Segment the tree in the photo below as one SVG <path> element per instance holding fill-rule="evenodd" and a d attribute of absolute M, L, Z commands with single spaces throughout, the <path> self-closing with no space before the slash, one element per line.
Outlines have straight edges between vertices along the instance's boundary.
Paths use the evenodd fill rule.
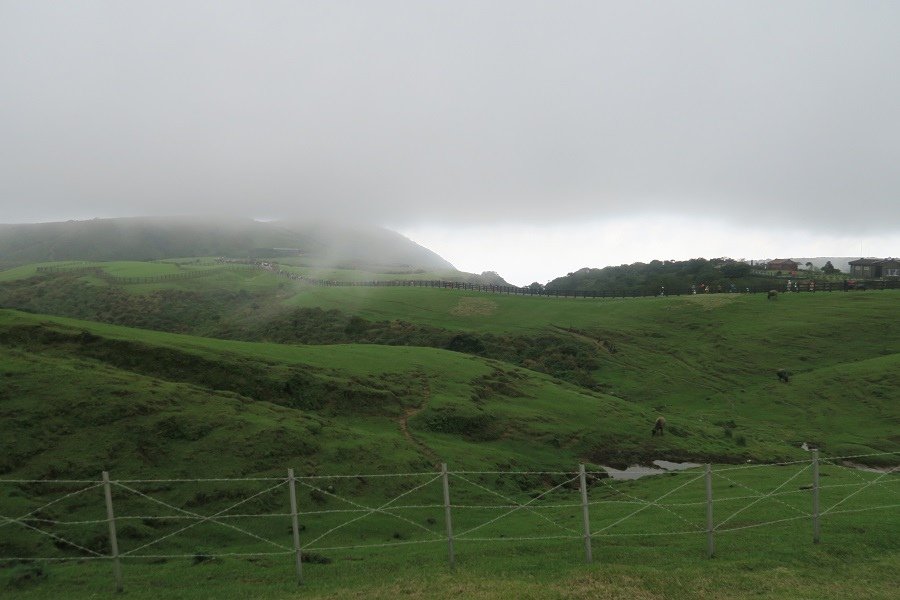
<path fill-rule="evenodd" d="M 813 270 L 813 263 L 811 262 L 806 262 L 805 265 L 809 271 Z"/>
<path fill-rule="evenodd" d="M 751 266 L 742 262 L 730 262 L 725 264 L 721 267 L 721 271 L 724 276 L 728 278 L 736 278 L 749 276 L 752 270 Z"/>
<path fill-rule="evenodd" d="M 831 262 L 832 261 L 827 261 L 823 267 L 822 269 L 823 273 L 828 274 L 832 274 L 837 273 L 840 271 L 834 267 Z"/>

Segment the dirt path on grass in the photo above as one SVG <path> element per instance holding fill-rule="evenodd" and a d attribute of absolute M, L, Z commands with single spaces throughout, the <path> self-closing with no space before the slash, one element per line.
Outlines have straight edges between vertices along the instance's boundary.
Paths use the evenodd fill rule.
<path fill-rule="evenodd" d="M 575 330 L 555 325 L 551 325 L 552 328 L 562 333 L 565 333 L 583 341 L 593 344 L 596 348 L 609 353 L 609 349 L 598 339 L 588 336 Z"/>
<path fill-rule="evenodd" d="M 426 374 L 419 372 L 418 376 L 422 384 L 423 395 L 421 403 L 415 407 L 406 407 L 402 416 L 398 419 L 398 423 L 401 433 L 408 442 L 414 446 L 434 464 L 435 468 L 439 468 L 441 460 L 437 453 L 423 442 L 413 435 L 409 428 L 408 420 L 423 410 L 431 396 L 430 387 Z"/>

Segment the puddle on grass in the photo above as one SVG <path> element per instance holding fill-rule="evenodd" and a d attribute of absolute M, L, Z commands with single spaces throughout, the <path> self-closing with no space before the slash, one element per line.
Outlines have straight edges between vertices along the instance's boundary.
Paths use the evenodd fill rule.
<path fill-rule="evenodd" d="M 874 467 L 848 461 L 843 461 L 843 465 L 854 469 L 866 472 L 883 474 L 888 473 L 897 472 L 897 467 Z"/>
<path fill-rule="evenodd" d="M 870 466 L 845 460 L 840 465 L 850 468 L 861 471 L 875 473 L 887 473 L 895 471 L 896 467 L 880 467 Z M 813 450 L 807 442 L 803 442 L 800 446 L 802 450 L 807 451 Z"/>
<path fill-rule="evenodd" d="M 624 470 L 620 470 L 605 466 L 603 467 L 611 478 L 617 480 L 632 480 L 647 476 L 664 474 L 668 472 L 678 471 L 701 466 L 700 464 L 686 462 L 682 463 L 678 463 L 662 460 L 655 460 L 651 463 L 656 466 L 654 467 L 635 465 L 630 466 Z"/>

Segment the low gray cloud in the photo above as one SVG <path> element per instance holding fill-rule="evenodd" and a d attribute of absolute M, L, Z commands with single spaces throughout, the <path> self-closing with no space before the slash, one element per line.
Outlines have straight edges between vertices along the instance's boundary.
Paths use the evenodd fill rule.
<path fill-rule="evenodd" d="M 5 0 L 0 5 L 0 221 L 100 216 L 218 212 L 271 217 L 347 215 L 389 224 L 525 222 L 536 223 L 652 213 L 711 216 L 739 223 L 751 218 L 794 227 L 860 231 L 897 230 L 900 217 L 900 2 L 551 2 L 517 1 L 391 2 L 112 2 L 45 3 Z"/>

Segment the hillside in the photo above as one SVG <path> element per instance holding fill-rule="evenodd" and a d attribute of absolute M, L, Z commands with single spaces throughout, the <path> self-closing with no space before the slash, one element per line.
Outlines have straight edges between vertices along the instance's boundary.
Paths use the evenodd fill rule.
<path fill-rule="evenodd" d="M 95 482 L 101 469 L 112 473 L 120 549 L 133 554 L 123 562 L 126 593 L 136 598 L 165 596 L 188 599 L 234 595 L 295 599 L 288 500 L 283 477 L 288 466 L 297 471 L 307 597 L 445 597 L 448 588 L 461 597 L 654 598 L 795 598 L 801 593 L 836 600 L 863 586 L 869 598 L 892 598 L 897 559 L 896 479 L 823 463 L 823 506 L 841 505 L 848 513 L 827 516 L 822 545 L 809 544 L 809 455 L 800 444 L 818 445 L 826 457 L 900 451 L 900 328 L 884 315 L 895 313 L 898 291 L 782 295 L 775 303 L 760 295 L 722 294 L 657 298 L 591 300 L 510 296 L 449 289 L 398 287 L 320 287 L 255 268 L 234 268 L 188 259 L 161 263 L 115 262 L 48 273 L 30 264 L 0 276 L 0 304 L 36 312 L 0 309 L 0 479 L 0 513 L 28 517 L 0 536 L 0 556 L 47 556 L 52 562 L 0 562 L 0 587 L 22 598 L 95 597 L 111 591 L 110 561 L 75 558 L 110 552 L 102 495 Z M 625 483 L 605 479 L 601 465 L 623 467 L 660 458 L 724 464 L 714 482 L 717 519 L 735 527 L 717 534 L 717 559 L 703 558 L 703 476 L 694 470 Z M 582 567 L 581 504 L 571 471 L 579 462 L 588 465 L 593 527 L 617 532 L 594 537 L 595 565 Z M 440 484 L 435 469 L 442 461 L 458 472 L 451 480 L 458 566 L 451 578 L 447 573 Z M 669 421 L 665 437 L 650 437 L 649 427 L 660 413 Z M 896 454 L 855 458 L 872 466 L 896 464 Z M 773 370 L 784 367 L 794 372 L 790 384 L 779 383 Z M 116 277 L 145 277 L 141 283 L 123 283 Z M 789 461 L 785 467 L 755 468 L 774 461 Z"/>
<path fill-rule="evenodd" d="M 134 218 L 102 219 L 34 224 L 0 225 L 0 267 L 36 262 L 61 261 L 99 261 L 126 260 L 143 261 L 200 256 L 256 257 L 289 256 L 303 257 L 320 266 L 362 265 L 398 269 L 454 270 L 452 265 L 434 253 L 387 229 L 312 222 L 262 222 L 246 219 L 206 216 L 202 217 Z"/>
<path fill-rule="evenodd" d="M 900 327 L 883 317 L 895 309 L 897 292 L 791 294 L 772 302 L 754 295 L 721 295 L 615 300 L 563 300 L 483 294 L 455 290 L 410 288 L 316 287 L 261 271 L 215 271 L 202 278 L 142 285 L 112 285 L 91 275 L 45 275 L 0 283 L 0 306 L 158 330 L 226 339 L 294 344 L 365 344 L 375 352 L 398 346 L 428 347 L 495 361 L 556 378 L 591 393 L 604 393 L 649 410 L 696 419 L 703 423 L 733 423 L 740 431 L 719 425 L 721 435 L 741 436 L 746 445 L 735 452 L 784 457 L 804 441 L 816 440 L 835 452 L 889 451 L 897 447 L 899 381 L 895 366 L 900 354 Z M 836 428 L 818 417 L 827 414 L 869 424 L 864 431 Z M 796 374 L 790 386 L 781 385 L 773 375 L 781 367 Z M 820 405 L 822 397 L 832 399 L 827 412 Z"/>

